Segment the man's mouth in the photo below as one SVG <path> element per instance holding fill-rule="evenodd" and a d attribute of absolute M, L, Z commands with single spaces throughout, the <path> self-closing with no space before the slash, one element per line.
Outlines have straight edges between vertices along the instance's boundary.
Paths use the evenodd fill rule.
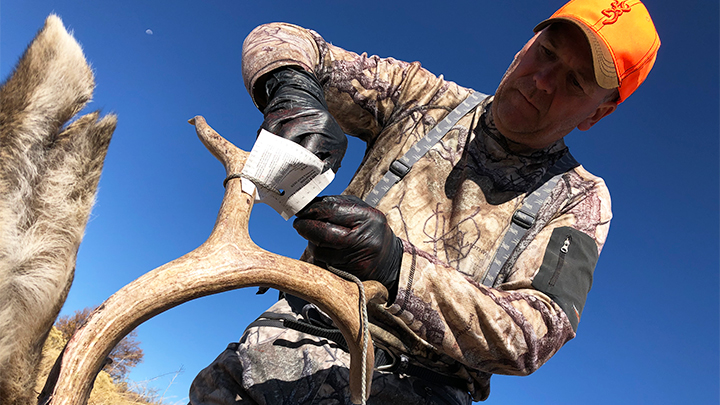
<path fill-rule="evenodd" d="M 539 113 L 540 112 L 539 108 L 535 105 L 531 98 L 526 95 L 525 92 L 518 88 L 517 90 L 518 92 L 527 104 L 532 107 L 535 111 Z"/>

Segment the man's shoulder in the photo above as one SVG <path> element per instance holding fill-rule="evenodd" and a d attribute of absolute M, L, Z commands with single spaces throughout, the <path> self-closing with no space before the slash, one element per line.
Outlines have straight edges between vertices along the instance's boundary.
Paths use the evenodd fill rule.
<path fill-rule="evenodd" d="M 602 201 L 606 201 L 609 206 L 610 198 L 610 193 L 604 179 L 591 173 L 581 164 L 580 164 L 568 172 L 568 180 L 571 187 L 581 189 L 588 193 L 596 194 Z"/>
<path fill-rule="evenodd" d="M 589 181 L 605 184 L 605 182 L 603 178 L 594 174 L 589 171 L 579 162 L 578 165 L 571 170 L 572 173 L 585 181 Z"/>

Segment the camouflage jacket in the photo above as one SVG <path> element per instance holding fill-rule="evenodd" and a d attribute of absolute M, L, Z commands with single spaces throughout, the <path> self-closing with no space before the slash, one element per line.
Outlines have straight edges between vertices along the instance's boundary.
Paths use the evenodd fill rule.
<path fill-rule="evenodd" d="M 386 215 L 390 226 L 405 245 L 397 297 L 392 305 L 372 308 L 374 340 L 410 354 L 419 364 L 465 377 L 475 401 L 488 397 L 490 374 L 529 375 L 547 361 L 560 347 L 573 338 L 590 286 L 597 257 L 605 241 L 611 216 L 610 197 L 604 181 L 579 166 L 565 173 L 540 210 L 536 222 L 520 242 L 518 252 L 504 266 L 493 289 L 480 284 L 514 214 L 548 169 L 568 151 L 562 139 L 545 149 L 522 155 L 511 152 L 506 141 L 493 125 L 489 99 L 462 118 L 376 206 Z M 345 132 L 368 143 L 365 157 L 345 192 L 365 199 L 395 159 L 400 157 L 472 92 L 423 69 L 420 64 L 350 52 L 328 43 L 315 32 L 282 22 L 258 26 L 245 40 L 243 50 L 243 80 L 251 95 L 259 77 L 281 66 L 293 65 L 315 73 L 323 87 L 329 108 Z"/>

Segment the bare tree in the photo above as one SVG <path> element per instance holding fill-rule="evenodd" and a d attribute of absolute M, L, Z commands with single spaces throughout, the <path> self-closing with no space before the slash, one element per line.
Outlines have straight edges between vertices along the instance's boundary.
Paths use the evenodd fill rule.
<path fill-rule="evenodd" d="M 111 361 L 103 369 L 117 382 L 124 380 L 131 369 L 143 361 L 144 354 L 137 339 L 137 332 L 134 330 L 124 337 L 112 350 L 108 356 Z M 73 315 L 67 315 L 59 317 L 55 323 L 55 327 L 61 332 L 65 340 L 69 340 L 78 328 L 85 323 L 88 318 L 96 308 L 87 307 L 82 310 L 76 310 Z"/>

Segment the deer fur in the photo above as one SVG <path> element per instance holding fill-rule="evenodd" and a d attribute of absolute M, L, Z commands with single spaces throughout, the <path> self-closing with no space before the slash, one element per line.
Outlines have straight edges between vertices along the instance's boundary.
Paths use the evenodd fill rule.
<path fill-rule="evenodd" d="M 98 112 L 87 114 L 67 124 L 90 101 L 94 87 L 93 73 L 84 56 L 81 48 L 57 16 L 51 15 L 23 55 L 11 75 L 0 87 L 0 404 L 7 405 L 35 403 L 36 394 L 34 390 L 38 364 L 43 344 L 66 298 L 73 279 L 76 256 L 94 199 L 105 156 L 116 124 L 116 116 L 109 115 L 100 119 Z"/>

